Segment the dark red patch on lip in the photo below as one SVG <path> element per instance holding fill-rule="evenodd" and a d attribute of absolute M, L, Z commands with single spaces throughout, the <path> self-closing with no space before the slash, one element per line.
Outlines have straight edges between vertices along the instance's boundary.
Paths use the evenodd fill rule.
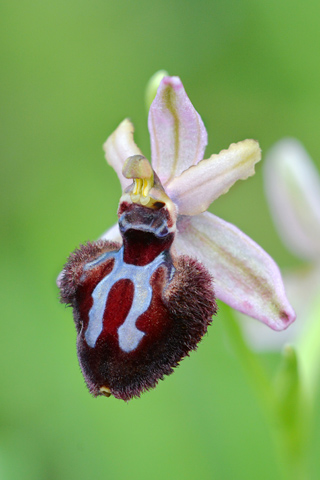
<path fill-rule="evenodd" d="M 99 342 L 103 342 L 107 336 L 111 335 L 118 340 L 118 336 L 117 329 L 123 324 L 126 319 L 131 307 L 134 293 L 134 285 L 130 279 L 124 279 L 116 282 L 111 289 L 109 295 L 104 314 L 103 330 L 98 340 Z"/>
<path fill-rule="evenodd" d="M 112 259 L 101 266 L 94 269 L 95 275 L 87 276 L 83 280 L 84 267 L 87 263 L 96 259 L 101 255 L 110 251 L 119 250 L 120 244 L 113 242 L 100 241 L 94 242 L 90 242 L 81 246 L 70 255 L 64 268 L 60 286 L 60 294 L 61 302 L 68 304 L 74 307 L 74 319 L 78 333 L 83 327 L 84 321 L 87 321 L 87 313 L 90 309 L 92 305 L 92 299 L 91 294 L 96 285 L 112 270 L 114 262 Z M 79 302 L 82 302 L 82 312 L 79 308 Z M 75 297 L 77 293 L 77 301 Z"/>

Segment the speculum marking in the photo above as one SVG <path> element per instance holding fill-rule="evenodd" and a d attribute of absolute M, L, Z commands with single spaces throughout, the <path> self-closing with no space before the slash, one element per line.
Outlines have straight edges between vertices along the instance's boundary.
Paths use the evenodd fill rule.
<path fill-rule="evenodd" d="M 103 318 L 109 294 L 111 289 L 115 283 L 121 280 L 131 280 L 134 286 L 134 292 L 131 307 L 125 320 L 118 330 L 119 346 L 124 352 L 128 353 L 136 349 L 145 334 L 136 327 L 136 322 L 139 316 L 146 312 L 150 305 L 152 298 L 152 288 L 150 284 L 150 280 L 152 275 L 161 264 L 165 263 L 166 259 L 164 252 L 159 255 L 150 263 L 144 266 L 137 266 L 125 263 L 123 259 L 123 246 L 118 252 L 114 252 L 102 255 L 103 259 L 114 258 L 114 263 L 113 270 L 101 280 L 92 292 L 93 304 L 89 312 L 89 322 L 85 334 L 85 338 L 88 345 L 93 348 L 95 347 L 97 340 L 103 329 Z M 85 266 L 86 271 L 102 262 L 98 259 Z"/>

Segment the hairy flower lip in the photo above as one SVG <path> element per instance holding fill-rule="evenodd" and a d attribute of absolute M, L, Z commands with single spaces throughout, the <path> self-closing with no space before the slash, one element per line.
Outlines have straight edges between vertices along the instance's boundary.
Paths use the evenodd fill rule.
<path fill-rule="evenodd" d="M 207 142 L 207 134 L 202 121 L 186 94 L 181 81 L 178 77 L 164 77 L 159 86 L 157 94 L 150 108 L 148 123 L 151 141 L 151 152 L 152 166 L 172 203 L 172 210 L 175 214 L 179 225 L 173 247 L 178 254 L 192 253 L 202 262 L 215 278 L 219 298 L 233 307 L 265 323 L 271 328 L 279 330 L 287 328 L 295 319 L 295 314 L 287 299 L 278 267 L 272 259 L 254 242 L 238 229 L 230 229 L 230 224 L 205 211 L 211 202 L 227 191 L 239 179 L 244 179 L 254 174 L 254 164 L 261 159 L 261 153 L 258 143 L 253 140 L 247 140 L 233 144 L 227 149 L 204 160 L 203 155 Z M 125 160 L 132 155 L 143 155 L 134 142 L 133 135 L 134 127 L 126 118 L 104 144 L 107 162 L 117 171 L 123 189 L 128 186 L 127 181 L 120 173 Z M 101 238 L 119 239 L 119 229 L 113 226 Z M 229 252 L 220 259 L 216 252 L 225 250 L 226 245 Z M 206 235 L 194 235 L 200 224 Z M 186 217 L 192 229 L 182 226 Z M 256 296 L 258 291 L 264 291 L 264 295 Z M 247 281 L 251 286 L 249 291 L 247 287 Z M 243 247 L 247 253 L 243 255 Z"/>
<path fill-rule="evenodd" d="M 87 385 L 93 396 L 111 396 L 127 401 L 154 387 L 166 375 L 170 375 L 183 358 L 196 349 L 199 342 L 207 330 L 217 309 L 211 277 L 202 264 L 187 256 L 173 257 L 169 249 L 172 243 L 166 243 L 154 254 L 155 243 L 144 242 L 141 253 L 139 242 L 127 243 L 125 235 L 123 247 L 107 241 L 101 241 L 82 246 L 71 255 L 65 267 L 61 290 L 61 301 L 72 306 L 77 332 L 77 348 L 80 365 Z M 138 255 L 150 252 L 149 259 L 137 263 L 131 254 Z M 148 213 L 146 208 L 138 207 L 144 214 Z M 157 211 L 161 218 L 165 212 Z M 125 259 L 129 254 L 129 262 Z"/>

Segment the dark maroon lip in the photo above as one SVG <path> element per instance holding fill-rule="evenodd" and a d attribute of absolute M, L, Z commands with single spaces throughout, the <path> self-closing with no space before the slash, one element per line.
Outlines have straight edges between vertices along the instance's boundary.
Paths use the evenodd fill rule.
<path fill-rule="evenodd" d="M 113 396 L 126 401 L 153 387 L 166 375 L 170 375 L 182 359 L 195 349 L 212 321 L 212 316 L 217 311 L 211 277 L 202 264 L 186 256 L 174 257 L 171 248 L 175 234 L 175 224 L 167 208 L 153 209 L 137 204 L 122 203 L 119 208 L 119 226 L 124 245 L 103 241 L 88 243 L 71 254 L 65 267 L 61 285 L 61 301 L 72 306 L 77 333 L 77 349 L 79 362 L 87 385 L 93 396 Z"/>
<path fill-rule="evenodd" d="M 87 385 L 93 396 L 108 396 L 109 392 L 115 397 L 127 401 L 156 386 L 159 380 L 172 373 L 174 369 L 189 352 L 196 349 L 199 342 L 207 330 L 217 309 L 214 297 L 211 277 L 201 263 L 188 257 L 172 257 L 170 250 L 163 250 L 144 265 L 127 265 L 119 253 L 125 250 L 125 245 L 120 247 L 107 241 L 101 241 L 81 246 L 70 258 L 66 265 L 61 288 L 61 302 L 72 305 L 77 333 L 77 347 L 79 362 Z M 150 302 L 146 304 L 146 308 L 135 316 L 135 328 L 143 334 L 132 349 L 123 349 L 119 341 L 119 329 L 125 324 L 132 306 L 135 292 L 141 283 L 151 290 Z M 101 326 L 94 342 L 89 345 L 86 336 L 90 317 L 94 326 L 93 308 L 96 288 L 103 283 L 110 289 L 101 313 Z M 124 275 L 117 276 L 117 258 L 121 260 Z M 141 246 L 142 252 L 148 251 L 146 246 L 133 241 L 132 248 Z M 150 272 L 150 264 L 155 264 L 155 268 Z M 155 244 L 151 243 L 148 248 L 155 249 Z M 128 267 L 131 273 L 128 278 L 126 272 Z M 143 236 L 145 232 L 138 232 Z"/>

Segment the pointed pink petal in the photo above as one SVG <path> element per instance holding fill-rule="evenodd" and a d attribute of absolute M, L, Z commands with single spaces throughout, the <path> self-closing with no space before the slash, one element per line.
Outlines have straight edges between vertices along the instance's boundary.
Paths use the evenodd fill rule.
<path fill-rule="evenodd" d="M 200 260 L 213 276 L 216 293 L 217 297 L 234 308 L 265 323 L 274 330 L 282 330 L 288 327 L 295 319 L 295 314 L 287 299 L 279 269 L 270 256 L 256 243 L 233 225 L 207 212 L 193 217 L 182 217 L 178 223 L 178 232 L 174 244 L 177 253 L 193 256 Z"/>
<path fill-rule="evenodd" d="M 132 180 L 125 178 L 122 174 L 122 167 L 128 157 L 138 154 L 142 155 L 141 151 L 135 143 L 133 138 L 134 128 L 131 122 L 126 118 L 107 139 L 103 146 L 107 162 L 113 167 L 117 174 L 123 190 L 132 183 Z"/>
<path fill-rule="evenodd" d="M 226 150 L 222 150 L 219 154 L 213 155 L 208 159 L 200 161 L 196 166 L 192 166 L 180 175 L 169 182 L 166 188 L 166 192 L 173 201 L 177 204 L 180 214 L 185 215 L 195 215 L 204 212 L 214 200 L 222 194 L 226 193 L 233 184 L 239 179 L 243 180 L 254 174 L 254 166 L 261 158 L 261 151 L 258 143 L 254 140 L 244 140 L 244 141 L 233 144 Z"/>
<path fill-rule="evenodd" d="M 314 260 L 320 259 L 320 181 L 319 174 L 304 148 L 296 139 L 284 139 L 276 144 L 268 153 L 265 165 L 265 183 L 266 191 L 275 223 L 284 242 L 292 251 L 303 258 Z"/>
<path fill-rule="evenodd" d="M 152 161 L 152 165 L 155 171 L 164 185 L 175 176 L 179 175 L 185 170 L 191 166 L 197 164 L 203 157 L 205 148 L 207 144 L 207 133 L 201 118 L 194 108 L 185 91 L 181 81 L 178 77 L 164 77 L 159 86 L 156 97 L 150 107 L 148 123 L 151 141 Z"/>
<path fill-rule="evenodd" d="M 118 223 L 117 223 L 114 225 L 105 232 L 100 238 L 102 240 L 107 240 L 121 243 L 122 245 L 122 238 L 120 232 Z"/>

